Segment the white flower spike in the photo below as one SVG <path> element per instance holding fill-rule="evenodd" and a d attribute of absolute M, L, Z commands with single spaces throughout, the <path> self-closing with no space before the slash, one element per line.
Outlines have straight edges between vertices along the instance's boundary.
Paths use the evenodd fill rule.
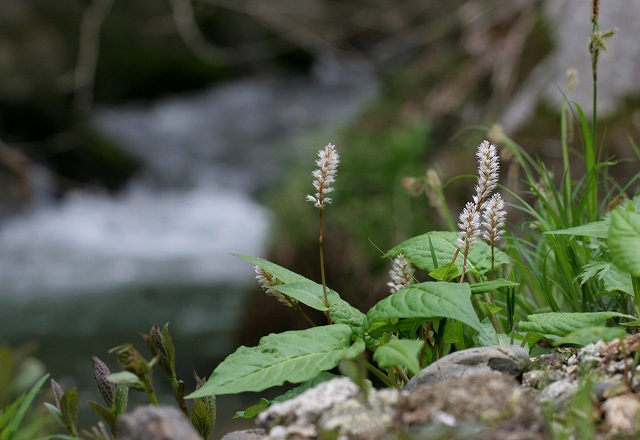
<path fill-rule="evenodd" d="M 506 216 L 505 204 L 500 194 L 496 192 L 485 205 L 485 209 L 483 215 L 483 220 L 482 224 L 484 227 L 482 234 L 483 238 L 488 241 L 490 245 L 494 246 L 504 232 Z"/>
<path fill-rule="evenodd" d="M 313 205 L 321 210 L 324 208 L 325 203 L 331 203 L 332 199 L 324 196 L 335 189 L 331 186 L 335 181 L 335 177 L 337 172 L 337 168 L 339 164 L 339 155 L 336 150 L 334 145 L 330 143 L 323 149 L 318 152 L 318 158 L 314 163 L 319 167 L 312 174 L 314 178 L 313 185 L 317 191 L 314 196 L 310 195 L 306 195 L 306 200 L 315 204 Z"/>
<path fill-rule="evenodd" d="M 476 209 L 476 204 L 469 202 L 467 202 L 459 218 L 459 222 L 458 226 L 460 229 L 458 241 L 458 248 L 465 251 L 465 255 L 467 253 L 471 245 L 476 242 L 481 233 L 480 214 Z"/>
<path fill-rule="evenodd" d="M 490 195 L 497 186 L 499 175 L 499 158 L 496 145 L 492 144 L 485 140 L 479 145 L 476 155 L 478 159 L 478 178 L 476 188 L 476 194 L 473 198 L 477 211 L 482 212 L 487 201 Z"/>
<path fill-rule="evenodd" d="M 404 254 L 400 253 L 394 259 L 392 263 L 392 267 L 389 272 L 389 276 L 391 281 L 386 284 L 389 287 L 392 294 L 414 283 L 415 270 L 412 266 L 411 263 Z"/>

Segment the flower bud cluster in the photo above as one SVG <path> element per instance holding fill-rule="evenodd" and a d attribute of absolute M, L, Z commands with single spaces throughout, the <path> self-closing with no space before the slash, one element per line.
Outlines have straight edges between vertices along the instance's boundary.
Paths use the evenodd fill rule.
<path fill-rule="evenodd" d="M 391 281 L 386 284 L 389 287 L 392 294 L 414 283 L 415 270 L 412 266 L 410 261 L 404 254 L 400 253 L 393 259 L 392 267 L 389 272 L 389 276 Z"/>
<path fill-rule="evenodd" d="M 255 277 L 259 285 L 265 292 L 268 295 L 274 296 L 279 301 L 286 306 L 294 308 L 297 305 L 298 301 L 270 287 L 283 283 L 268 272 L 259 266 L 254 266 Z"/>
<path fill-rule="evenodd" d="M 503 233 L 506 217 L 505 205 L 499 193 L 491 195 L 497 186 L 499 175 L 499 158 L 496 146 L 485 140 L 479 146 L 476 154 L 478 161 L 478 179 L 475 187 L 476 193 L 473 197 L 473 202 L 468 202 L 460 215 L 458 225 L 460 229 L 458 241 L 458 248 L 468 253 L 470 246 L 480 237 L 484 238 L 493 246 Z"/>
<path fill-rule="evenodd" d="M 318 168 L 312 172 L 314 178 L 313 185 L 316 190 L 315 196 L 307 195 L 306 200 L 315 204 L 313 205 L 321 210 L 324 208 L 325 203 L 331 203 L 333 200 L 325 195 L 335 190 L 331 185 L 335 182 L 335 177 L 339 163 L 339 156 L 334 145 L 330 143 L 323 149 L 318 152 L 318 159 L 314 162 Z"/>

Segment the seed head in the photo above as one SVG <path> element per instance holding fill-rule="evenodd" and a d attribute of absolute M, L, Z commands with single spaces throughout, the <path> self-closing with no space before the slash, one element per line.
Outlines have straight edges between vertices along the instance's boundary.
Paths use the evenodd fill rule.
<path fill-rule="evenodd" d="M 331 203 L 332 199 L 325 196 L 335 189 L 331 186 L 335 181 L 335 177 L 339 163 L 339 156 L 334 146 L 330 143 L 323 149 L 319 150 L 318 155 L 319 158 L 314 163 L 319 167 L 311 173 L 314 178 L 313 185 L 316 190 L 315 196 L 307 195 L 306 200 L 311 202 L 319 209 L 324 209 L 325 203 Z"/>

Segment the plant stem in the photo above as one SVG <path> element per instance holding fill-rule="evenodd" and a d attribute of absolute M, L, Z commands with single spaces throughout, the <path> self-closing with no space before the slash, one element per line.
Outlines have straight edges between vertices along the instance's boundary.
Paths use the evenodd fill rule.
<path fill-rule="evenodd" d="M 492 279 L 495 279 L 495 242 L 491 241 L 491 275 Z M 489 318 L 495 331 L 498 333 L 502 333 L 496 314 L 490 311 Z M 487 302 L 493 305 L 494 295 L 493 291 L 488 293 L 486 298 Z"/>
<path fill-rule="evenodd" d="M 320 261 L 321 279 L 323 290 L 323 294 L 325 306 L 327 309 L 325 314 L 326 314 L 328 324 L 331 325 L 332 321 L 329 309 L 329 304 L 327 292 L 325 273 L 324 257 L 323 234 L 323 210 L 322 207 L 319 211 L 319 255 Z"/>
<path fill-rule="evenodd" d="M 397 365 L 396 366 L 395 364 L 394 369 L 398 375 L 402 380 L 405 384 L 409 382 L 409 378 L 403 369 Z"/>
<path fill-rule="evenodd" d="M 426 347 L 427 343 L 431 343 L 432 347 L 434 345 L 434 341 L 432 341 L 429 335 L 429 333 L 432 327 L 433 323 L 432 321 L 429 321 L 426 326 L 423 326 L 424 330 L 424 340 L 420 353 L 419 360 L 419 364 L 420 368 L 424 368 L 424 358 L 426 354 Z"/>
<path fill-rule="evenodd" d="M 156 406 L 159 405 L 159 402 L 156 395 L 152 385 L 149 380 L 145 380 L 145 385 L 147 394 L 148 394 L 151 401 L 152 405 Z"/>
<path fill-rule="evenodd" d="M 637 317 L 640 317 L 640 277 L 638 277 L 632 276 L 631 278 L 635 302 L 635 306 L 636 312 Z"/>
<path fill-rule="evenodd" d="M 369 362 L 367 360 L 365 364 L 367 368 L 367 369 L 382 381 L 389 386 L 394 387 L 398 387 L 386 374 Z"/>
<path fill-rule="evenodd" d="M 313 321 L 304 311 L 300 306 L 297 306 L 296 308 L 297 310 L 302 316 L 312 327 L 316 327 L 317 325 Z"/>

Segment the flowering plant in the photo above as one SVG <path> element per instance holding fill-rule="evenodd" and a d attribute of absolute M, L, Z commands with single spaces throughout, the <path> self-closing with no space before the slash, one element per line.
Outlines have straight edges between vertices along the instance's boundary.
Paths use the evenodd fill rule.
<path fill-rule="evenodd" d="M 416 371 L 414 365 L 424 366 L 447 353 L 454 342 L 460 348 L 468 338 L 465 333 L 474 332 L 484 336 L 488 342 L 502 330 L 492 311 L 485 315 L 495 324 L 493 328 L 480 320 L 474 308 L 472 295 L 487 294 L 486 306 L 491 310 L 490 294 L 496 290 L 512 287 L 515 283 L 496 276 L 496 268 L 509 263 L 509 257 L 494 246 L 503 232 L 505 220 L 504 204 L 499 194 L 490 195 L 497 187 L 499 162 L 496 146 L 485 141 L 478 148 L 479 167 L 476 194 L 460 216 L 460 233 L 433 232 L 402 242 L 386 254 L 392 261 L 389 284 L 391 294 L 364 313 L 351 306 L 326 285 L 324 270 L 323 235 L 323 212 L 332 200 L 325 195 L 333 191 L 339 159 L 335 145 L 329 144 L 318 153 L 317 168 L 312 174 L 316 194 L 306 196 L 320 212 L 319 246 L 322 281 L 317 283 L 266 260 L 237 255 L 253 265 L 257 280 L 267 294 L 275 296 L 282 303 L 299 311 L 312 326 L 308 329 L 264 336 L 256 347 L 241 347 L 219 364 L 205 385 L 187 398 L 261 390 L 287 382 L 302 383 L 336 367 L 341 360 L 353 360 L 365 364 L 366 369 L 390 386 L 402 386 Z M 303 306 L 325 312 L 328 325 L 318 326 L 304 313 Z M 430 281 L 418 282 L 414 266 L 429 271 Z M 373 352 L 376 365 L 359 356 L 367 349 Z M 410 366 L 406 364 L 406 359 L 414 359 Z M 457 259 L 458 253 L 462 253 L 463 259 Z M 481 237 L 488 242 L 476 241 Z"/>

